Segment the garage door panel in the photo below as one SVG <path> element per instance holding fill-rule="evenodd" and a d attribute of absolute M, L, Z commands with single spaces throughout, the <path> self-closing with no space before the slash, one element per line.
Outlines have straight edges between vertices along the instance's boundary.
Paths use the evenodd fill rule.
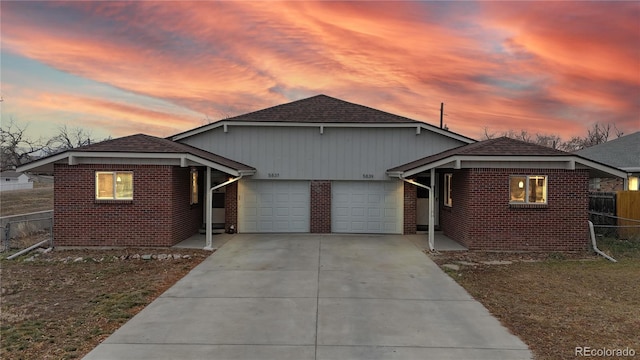
<path fill-rule="evenodd" d="M 359 233 L 401 233 L 403 188 L 401 182 L 378 182 L 372 181 L 362 182 L 334 181 L 332 185 L 332 232 Z"/>
<path fill-rule="evenodd" d="M 309 232 L 309 183 L 304 181 L 268 181 L 242 181 L 239 185 L 238 219 L 240 232 Z"/>

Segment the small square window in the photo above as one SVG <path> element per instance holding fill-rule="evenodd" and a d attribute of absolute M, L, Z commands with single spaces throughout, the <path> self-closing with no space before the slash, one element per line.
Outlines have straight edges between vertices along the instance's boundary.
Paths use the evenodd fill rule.
<path fill-rule="evenodd" d="M 527 175 L 517 175 L 515 176 L 511 176 L 509 181 L 510 193 L 510 203 L 516 204 L 520 203 L 525 204 L 547 204 L 547 176 L 537 175 L 533 176 Z"/>
<path fill-rule="evenodd" d="M 99 200 L 133 200 L 133 172 L 96 172 L 96 191 L 95 198 Z"/>

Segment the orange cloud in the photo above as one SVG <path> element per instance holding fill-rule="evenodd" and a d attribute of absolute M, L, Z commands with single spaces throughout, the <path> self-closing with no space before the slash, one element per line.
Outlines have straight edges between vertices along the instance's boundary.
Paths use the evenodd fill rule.
<path fill-rule="evenodd" d="M 162 100 L 214 119 L 234 115 L 321 93 L 437 124 L 440 101 L 445 102 L 446 122 L 452 130 L 474 137 L 480 137 L 485 126 L 498 131 L 523 128 L 533 132 L 555 132 L 566 138 L 584 133 L 592 122 L 616 121 L 621 128 L 640 129 L 640 48 L 628 45 L 640 43 L 638 4 L 558 3 L 520 3 L 356 2 L 74 2 L 33 5 L 12 4 L 3 7 L 3 50 L 45 63 L 52 67 L 126 91 Z M 126 119 L 123 129 L 146 129 L 162 132 L 180 126 L 182 131 L 200 124 L 201 119 L 119 102 L 73 94 L 74 113 L 86 112 L 102 119 Z M 43 103 L 42 107 L 55 108 L 55 104 Z"/>

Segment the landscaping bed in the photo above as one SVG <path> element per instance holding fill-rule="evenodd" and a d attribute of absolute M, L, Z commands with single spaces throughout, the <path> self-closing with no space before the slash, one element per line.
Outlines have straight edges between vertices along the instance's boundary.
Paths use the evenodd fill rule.
<path fill-rule="evenodd" d="M 536 359 L 560 359 L 575 358 L 576 347 L 596 349 L 633 349 L 636 357 L 640 357 L 640 315 L 640 243 L 605 238 L 599 247 L 620 261 L 616 263 L 585 253 L 503 253 L 479 252 L 446 252 L 430 255 L 432 259 L 479 301 L 513 333 L 520 337 L 531 349 Z"/>
<path fill-rule="evenodd" d="M 14 260 L 1 260 L 0 275 L 1 280 L 0 327 L 1 342 L 0 359 L 66 359 L 81 358 L 148 304 L 206 258 L 212 252 L 190 249 L 118 249 L 114 250 L 56 250 L 46 253 L 30 253 Z"/>

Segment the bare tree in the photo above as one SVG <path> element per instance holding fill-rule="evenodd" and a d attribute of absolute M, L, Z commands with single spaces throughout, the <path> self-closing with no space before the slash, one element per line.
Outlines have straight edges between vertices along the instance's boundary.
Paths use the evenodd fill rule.
<path fill-rule="evenodd" d="M 58 127 L 58 134 L 49 140 L 46 145 L 46 153 L 51 154 L 91 144 L 97 142 L 92 138 L 91 131 L 78 127 L 68 127 L 66 124 Z"/>
<path fill-rule="evenodd" d="M 21 126 L 12 119 L 8 123 L 0 127 L 0 167 L 3 171 L 14 169 L 21 165 L 33 160 L 45 147 L 42 139 L 34 140 L 27 137 L 25 133 L 28 125 Z"/>

